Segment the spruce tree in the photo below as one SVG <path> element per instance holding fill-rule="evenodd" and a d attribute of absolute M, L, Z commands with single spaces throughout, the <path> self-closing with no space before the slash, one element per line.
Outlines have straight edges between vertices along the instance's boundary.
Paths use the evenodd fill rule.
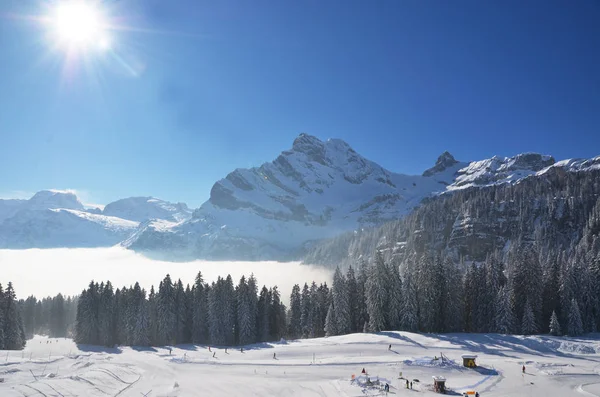
<path fill-rule="evenodd" d="M 341 335 L 349 333 L 351 328 L 351 319 L 349 295 L 345 278 L 338 267 L 334 273 L 332 288 L 332 297 L 335 309 L 336 332 Z"/>
<path fill-rule="evenodd" d="M 158 318 L 157 337 L 159 345 L 174 344 L 176 339 L 176 328 L 177 318 L 175 302 L 175 292 L 173 284 L 169 275 L 168 274 L 160 284 L 157 299 L 157 310 Z"/>
<path fill-rule="evenodd" d="M 508 334 L 512 333 L 515 327 L 515 324 L 509 291 L 507 287 L 501 287 L 497 295 L 495 306 L 495 326 L 494 331 L 501 334 Z"/>
<path fill-rule="evenodd" d="M 338 335 L 337 324 L 335 310 L 333 302 L 329 305 L 325 322 L 325 327 L 324 329 L 326 337 Z"/>
<path fill-rule="evenodd" d="M 570 336 L 578 336 L 583 334 L 583 325 L 578 304 L 576 300 L 573 297 L 569 310 L 568 317 L 568 321 L 567 334 Z"/>
<path fill-rule="evenodd" d="M 550 334 L 554 336 L 560 336 L 561 334 L 561 328 L 555 311 L 553 311 L 551 317 L 549 326 Z"/>
<path fill-rule="evenodd" d="M 537 328 L 534 314 L 529 301 L 526 301 L 524 308 L 521 330 L 523 335 L 531 335 L 537 333 Z"/>
<path fill-rule="evenodd" d="M 297 339 L 301 334 L 302 301 L 299 284 L 295 284 L 292 289 L 290 297 L 290 303 L 288 331 L 287 332 L 288 338 Z"/>
<path fill-rule="evenodd" d="M 208 300 L 207 287 L 203 279 L 201 272 L 198 273 L 195 280 L 193 291 L 194 300 L 193 307 L 193 317 L 192 340 L 195 344 L 208 343 Z"/>
<path fill-rule="evenodd" d="M 301 297 L 301 312 L 300 325 L 301 337 L 306 338 L 310 338 L 314 337 L 313 330 L 313 317 L 314 311 L 312 306 L 311 293 L 307 283 L 305 283 L 302 290 Z M 316 284 L 312 283 L 316 292 Z"/>
<path fill-rule="evenodd" d="M 4 293 L 4 340 L 3 344 L 5 350 L 21 350 L 25 345 L 24 333 L 22 329 L 22 324 L 21 315 L 13 286 L 11 282 L 9 282 Z"/>

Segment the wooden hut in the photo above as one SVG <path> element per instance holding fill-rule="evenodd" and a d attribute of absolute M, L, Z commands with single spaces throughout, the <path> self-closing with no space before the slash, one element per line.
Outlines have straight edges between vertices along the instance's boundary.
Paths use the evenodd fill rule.
<path fill-rule="evenodd" d="M 446 378 L 445 378 L 441 376 L 433 376 L 434 386 L 434 391 L 438 393 L 445 393 L 446 391 L 446 385 L 445 387 Z"/>
<path fill-rule="evenodd" d="M 463 362 L 463 366 L 466 367 L 470 368 L 474 368 L 478 365 L 476 365 L 476 360 L 477 356 L 475 355 L 462 355 Z"/>

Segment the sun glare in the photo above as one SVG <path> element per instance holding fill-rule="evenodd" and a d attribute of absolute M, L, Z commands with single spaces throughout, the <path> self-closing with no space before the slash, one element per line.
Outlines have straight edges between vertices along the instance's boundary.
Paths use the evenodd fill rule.
<path fill-rule="evenodd" d="M 66 0 L 59 3 L 56 7 L 53 17 L 53 25 L 58 41 L 62 44 L 71 47 L 76 47 L 83 48 L 91 46 L 95 46 L 102 50 L 110 49 L 110 43 L 105 31 L 105 27 L 101 11 L 90 2 L 83 0 Z"/>

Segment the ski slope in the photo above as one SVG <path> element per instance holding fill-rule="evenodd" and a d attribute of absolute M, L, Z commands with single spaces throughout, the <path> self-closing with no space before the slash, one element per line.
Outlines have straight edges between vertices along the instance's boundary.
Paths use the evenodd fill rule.
<path fill-rule="evenodd" d="M 170 355 L 167 348 L 122 348 L 108 349 L 92 346 L 77 346 L 69 339 L 52 340 L 39 336 L 29 341 L 24 351 L 0 352 L 0 396 L 185 396 L 360 396 L 385 395 L 382 391 L 365 385 L 367 376 L 361 375 L 361 369 L 365 368 L 371 381 L 379 379 L 390 384 L 390 395 L 407 396 L 434 396 L 431 386 L 433 375 L 446 377 L 451 396 L 470 390 L 478 391 L 481 396 L 600 396 L 600 340 L 587 338 L 568 339 L 538 336 L 534 337 L 471 334 L 425 335 L 400 332 L 386 332 L 378 334 L 357 334 L 335 337 L 247 346 L 244 351 L 212 347 L 185 345 L 174 347 Z M 462 368 L 461 354 L 477 354 L 478 369 Z M 418 379 L 412 390 L 406 389 L 405 380 L 398 379 L 400 371 L 409 380 Z M 448 360 L 436 360 L 443 354 Z M 526 373 L 521 372 L 522 365 L 526 365 Z"/>

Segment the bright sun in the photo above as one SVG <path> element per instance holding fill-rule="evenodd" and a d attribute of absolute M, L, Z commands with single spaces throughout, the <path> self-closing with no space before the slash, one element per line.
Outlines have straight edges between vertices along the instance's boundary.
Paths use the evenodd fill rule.
<path fill-rule="evenodd" d="M 102 50 L 106 50 L 110 48 L 110 41 L 105 31 L 106 28 L 101 11 L 97 8 L 91 2 L 83 0 L 66 0 L 59 3 L 56 8 L 52 19 L 54 28 L 57 38 L 61 44 L 71 47 L 82 48 L 86 48 L 90 46 L 95 46 Z"/>

